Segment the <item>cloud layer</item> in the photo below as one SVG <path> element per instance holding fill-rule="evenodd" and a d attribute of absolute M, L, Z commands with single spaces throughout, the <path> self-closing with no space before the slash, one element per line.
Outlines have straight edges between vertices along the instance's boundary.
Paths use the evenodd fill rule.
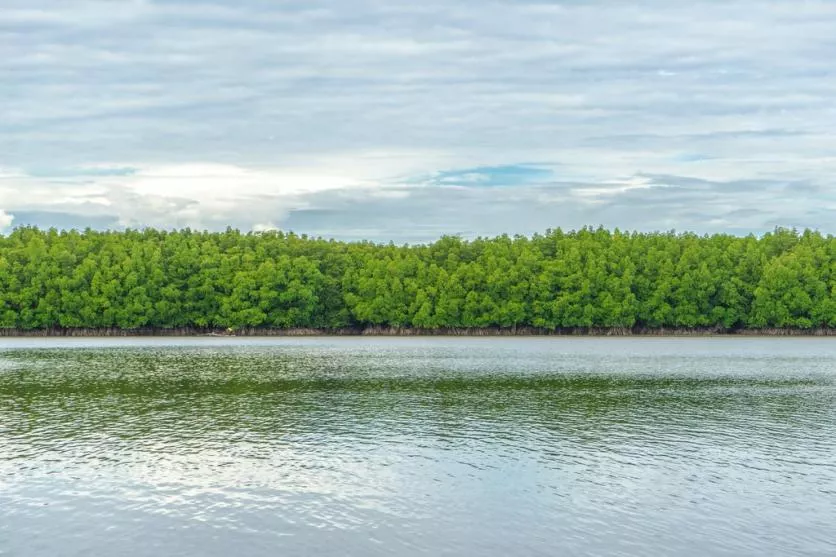
<path fill-rule="evenodd" d="M 756 232 L 782 225 L 830 228 L 836 206 L 836 146 L 835 3 L 828 1 L 759 0 L 674 2 L 601 0 L 585 2 L 430 0 L 418 4 L 367 0 L 316 1 L 4 0 L 0 23 L 0 227 L 24 224 L 65 227 L 182 226 L 251 229 L 277 227 L 336 237 L 422 242 L 442 234 L 528 233 L 550 227 L 595 224 L 624 228 Z"/>

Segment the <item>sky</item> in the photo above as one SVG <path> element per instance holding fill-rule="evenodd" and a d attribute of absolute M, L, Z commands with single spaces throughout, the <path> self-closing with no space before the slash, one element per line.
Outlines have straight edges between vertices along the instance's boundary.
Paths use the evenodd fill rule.
<path fill-rule="evenodd" d="M 19 226 L 113 229 L 146 227 L 261 230 L 280 229 L 327 237 L 416 243 L 445 235 L 529 234 L 559 227 L 566 230 L 588 225 L 632 230 L 761 233 L 782 225 L 836 232 L 836 4 L 833 0 L 633 0 L 493 1 L 479 0 L 0 0 L 0 232 Z"/>

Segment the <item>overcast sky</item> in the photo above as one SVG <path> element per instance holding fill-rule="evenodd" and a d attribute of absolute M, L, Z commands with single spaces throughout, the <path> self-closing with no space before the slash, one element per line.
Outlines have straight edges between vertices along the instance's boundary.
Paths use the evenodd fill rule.
<path fill-rule="evenodd" d="M 836 230 L 836 4 L 833 0 L 688 0 L 585 1 L 387 0 L 0 0 L 0 230 L 26 224 L 84 228 L 164 227 L 282 229 L 329 237 L 418 242 L 445 234 L 488 235 L 596 225 L 622 229 L 763 232 L 780 225 Z"/>

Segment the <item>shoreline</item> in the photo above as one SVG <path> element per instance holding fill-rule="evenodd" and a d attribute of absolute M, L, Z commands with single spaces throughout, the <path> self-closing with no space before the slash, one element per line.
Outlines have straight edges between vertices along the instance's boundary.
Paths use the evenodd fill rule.
<path fill-rule="evenodd" d="M 58 338 L 77 337 L 212 337 L 216 338 L 257 337 L 340 337 L 363 336 L 394 337 L 708 337 L 712 336 L 721 337 L 747 336 L 752 337 L 813 337 L 836 336 L 836 328 L 817 328 L 805 329 L 783 328 L 745 329 L 700 328 L 609 328 L 603 327 L 558 329 L 553 330 L 530 327 L 504 328 L 448 328 L 432 329 L 389 327 L 379 327 L 324 329 L 294 328 L 288 329 L 258 328 L 245 328 L 231 332 L 224 329 L 183 327 L 179 328 L 145 328 L 131 329 L 109 328 L 56 328 L 27 330 L 10 328 L 0 329 L 0 338 L 25 338 L 48 337 Z"/>

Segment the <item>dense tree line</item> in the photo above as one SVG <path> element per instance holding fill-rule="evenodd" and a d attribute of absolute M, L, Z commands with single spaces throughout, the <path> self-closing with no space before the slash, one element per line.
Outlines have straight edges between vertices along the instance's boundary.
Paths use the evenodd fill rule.
<path fill-rule="evenodd" d="M 551 230 L 543 234 L 470 240 L 447 236 L 429 245 L 404 246 L 327 240 L 279 232 L 260 233 L 135 230 L 116 232 L 39 230 L 25 226 L 0 239 L 0 327 L 22 329 L 71 328 L 336 328 L 382 326 L 428 328 L 534 327 L 547 329 L 601 327 L 630 328 L 807 328 L 836 326 L 836 238 L 815 232 L 778 229 L 761 237 L 662 233 L 629 233 L 588 228 L 570 232 Z"/>

